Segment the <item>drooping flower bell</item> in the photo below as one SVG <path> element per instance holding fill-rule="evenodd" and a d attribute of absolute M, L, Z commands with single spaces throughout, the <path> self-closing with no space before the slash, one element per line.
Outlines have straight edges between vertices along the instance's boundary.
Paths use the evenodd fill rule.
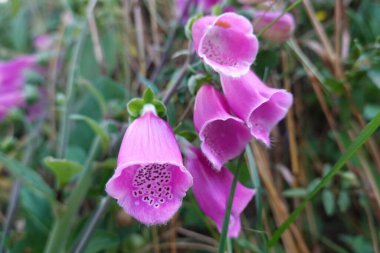
<path fill-rule="evenodd" d="M 219 16 L 206 16 L 199 19 L 192 25 L 192 36 L 195 50 L 201 59 L 213 69 L 220 74 L 236 77 L 242 76 L 248 72 L 251 64 L 254 62 L 257 54 L 259 45 L 256 37 L 253 33 L 252 25 L 245 17 L 231 12 L 227 12 Z"/>
<path fill-rule="evenodd" d="M 239 78 L 233 78 L 225 75 L 221 75 L 221 82 L 226 99 L 232 111 L 247 124 L 250 129 L 252 135 L 257 139 L 270 146 L 270 142 L 269 135 L 271 130 L 278 122 L 284 118 L 293 102 L 292 94 L 283 89 L 277 89 L 268 87 L 251 71 Z"/>
<path fill-rule="evenodd" d="M 120 149 L 117 162 L 117 167 L 114 174 L 106 185 L 106 191 L 109 195 L 117 200 L 119 205 L 130 215 L 145 225 L 164 224 L 174 215 L 179 208 L 185 195 L 187 190 L 192 186 L 192 177 L 183 164 L 182 157 L 171 127 L 163 120 L 156 115 L 154 109 L 150 109 L 150 105 L 146 105 L 141 116 L 131 123 L 124 136 Z"/>
<path fill-rule="evenodd" d="M 8 113 L 11 110 L 15 108 L 22 108 L 26 107 L 26 101 L 27 97 L 25 84 L 26 82 L 26 76 L 25 78 L 26 71 L 35 71 L 37 72 L 41 70 L 37 63 L 37 58 L 33 55 L 23 55 L 25 56 L 20 56 L 11 60 L 7 61 L 0 62 L 0 120 L 4 118 Z"/>
<path fill-rule="evenodd" d="M 222 228 L 231 186 L 233 179 L 233 175 L 227 168 L 222 167 L 220 172 L 216 172 L 212 167 L 206 157 L 202 154 L 201 150 L 186 142 L 182 145 L 186 158 L 186 166 L 193 177 L 193 192 L 201 210 L 214 221 L 220 233 Z M 244 210 L 255 194 L 255 190 L 246 187 L 238 182 L 237 184 L 230 215 L 228 233 L 226 234 L 230 237 L 238 237 L 241 228 L 240 215 Z"/>
<path fill-rule="evenodd" d="M 199 137 L 201 141 L 201 150 L 212 164 L 216 170 L 220 171 L 223 165 L 223 164 L 239 155 L 244 149 L 251 138 L 249 128 L 245 125 L 243 121 L 236 117 L 232 116 L 229 112 L 228 104 L 222 94 L 210 85 L 203 85 L 197 93 L 195 101 L 194 112 L 194 125 L 199 134 Z"/>
<path fill-rule="evenodd" d="M 295 29 L 295 23 L 293 15 L 289 13 L 285 13 L 281 18 L 282 13 L 273 11 L 256 11 L 254 15 L 253 25 L 256 32 L 259 33 L 279 17 L 280 17 L 271 27 L 262 34 L 263 38 L 269 41 L 280 43 L 284 42 L 290 38 L 293 33 Z"/>

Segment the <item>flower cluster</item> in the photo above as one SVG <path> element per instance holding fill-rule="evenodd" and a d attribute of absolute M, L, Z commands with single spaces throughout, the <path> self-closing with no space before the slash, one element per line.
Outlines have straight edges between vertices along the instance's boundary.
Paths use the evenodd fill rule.
<path fill-rule="evenodd" d="M 205 16 L 195 21 L 192 27 L 192 36 L 195 51 L 202 60 L 220 75 L 223 94 L 210 84 L 203 84 L 196 94 L 194 110 L 194 125 L 201 142 L 200 149 L 185 141 L 180 139 L 182 150 L 186 157 L 186 168 L 183 163 L 179 147 L 174 134 L 169 125 L 157 115 L 157 100 L 146 91 L 143 99 L 135 99 L 131 102 L 137 111 L 130 111 L 133 121 L 127 129 L 120 149 L 115 173 L 106 185 L 106 190 L 128 214 L 147 225 L 166 224 L 179 208 L 187 190 L 191 187 L 200 207 L 216 224 L 219 231 L 221 231 L 229 194 L 233 179 L 233 175 L 224 165 L 241 153 L 252 138 L 259 140 L 270 147 L 270 131 L 279 121 L 283 119 L 292 103 L 292 96 L 287 90 L 271 88 L 263 83 L 250 68 L 255 60 L 259 47 L 258 41 L 253 32 L 252 23 L 244 17 L 230 12 L 218 16 Z M 231 210 L 229 225 L 228 236 L 237 237 L 241 229 L 240 215 L 255 194 L 255 190 L 238 183 Z"/>

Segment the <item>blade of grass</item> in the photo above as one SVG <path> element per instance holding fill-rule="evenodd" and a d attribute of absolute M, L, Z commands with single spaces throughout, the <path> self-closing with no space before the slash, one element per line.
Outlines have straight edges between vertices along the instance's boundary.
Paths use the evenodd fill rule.
<path fill-rule="evenodd" d="M 218 252 L 220 253 L 224 253 L 226 243 L 227 235 L 229 224 L 230 216 L 234 197 L 239 175 L 240 174 L 241 164 L 244 153 L 239 157 L 237 166 L 231 186 L 230 191 L 229 197 L 228 199 L 226 211 L 224 216 L 224 220 L 222 228 L 221 236 L 219 241 L 219 245 Z"/>
<path fill-rule="evenodd" d="M 275 245 L 282 235 L 295 220 L 297 217 L 303 210 L 308 202 L 329 182 L 339 171 L 355 154 L 372 135 L 380 125 L 380 113 L 378 113 L 374 119 L 369 122 L 347 149 L 347 150 L 340 158 L 335 164 L 328 174 L 324 177 L 316 187 L 304 200 L 293 212 L 289 217 L 274 233 L 272 237 L 269 241 L 268 246 L 271 247 Z"/>

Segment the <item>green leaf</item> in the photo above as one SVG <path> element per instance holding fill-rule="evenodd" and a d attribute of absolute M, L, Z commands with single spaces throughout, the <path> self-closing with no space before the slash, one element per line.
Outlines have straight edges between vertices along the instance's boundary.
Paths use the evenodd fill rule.
<path fill-rule="evenodd" d="M 144 104 L 144 100 L 139 98 L 134 98 L 129 101 L 127 105 L 127 109 L 130 116 L 135 117 L 139 117 L 142 109 L 143 109 Z"/>
<path fill-rule="evenodd" d="M 81 171 L 83 170 L 83 166 L 75 162 L 69 160 L 63 159 L 58 159 L 51 157 L 46 157 L 44 160 L 44 164 L 51 170 L 52 170 L 56 177 L 57 183 L 59 188 L 61 188 L 71 181 L 71 179 Z"/>
<path fill-rule="evenodd" d="M 341 191 L 339 195 L 338 202 L 339 209 L 341 212 L 345 212 L 348 208 L 349 207 L 351 202 L 350 201 L 349 193 L 348 192 L 343 190 L 344 191 Z"/>
<path fill-rule="evenodd" d="M 190 40 L 192 37 L 192 27 L 196 20 L 197 20 L 203 16 L 203 15 L 199 13 L 199 14 L 196 15 L 191 17 L 192 18 L 189 18 L 185 26 L 185 33 L 186 37 Z"/>
<path fill-rule="evenodd" d="M 302 188 L 292 188 L 294 189 L 290 189 L 283 191 L 282 195 L 285 197 L 304 197 L 306 196 L 308 191 L 306 189 Z"/>
<path fill-rule="evenodd" d="M 335 199 L 333 193 L 328 189 L 324 189 L 322 193 L 322 200 L 325 211 L 328 216 L 330 216 L 334 214 L 335 206 Z"/>
<path fill-rule="evenodd" d="M 377 87 L 378 88 L 380 89 L 380 71 L 372 69 L 367 72 L 367 74 L 369 78 Z"/>
<path fill-rule="evenodd" d="M 222 6 L 219 4 L 217 4 L 213 6 L 212 11 L 212 15 L 216 16 L 220 16 L 218 15 L 222 14 Z"/>
<path fill-rule="evenodd" d="M 312 192 L 308 194 L 303 202 L 292 212 L 288 218 L 274 233 L 268 244 L 270 248 L 275 245 L 282 235 L 295 220 L 298 216 L 303 210 L 307 204 L 318 192 L 322 190 L 325 185 L 335 176 L 363 145 L 371 136 L 377 129 L 380 125 L 380 112 L 374 119 L 369 122 L 347 149 L 345 153 L 338 160 L 327 175 L 323 177 L 320 182 Z"/>
<path fill-rule="evenodd" d="M 12 175 L 14 177 L 20 180 L 23 184 L 23 185 L 41 196 L 48 198 L 49 200 L 53 200 L 54 193 L 47 183 L 43 180 L 39 174 L 30 168 L 15 160 L 6 156 L 6 155 L 0 152 L 0 161 L 5 167 Z"/>
<path fill-rule="evenodd" d="M 194 95 L 195 95 L 202 85 L 202 84 L 207 83 L 212 81 L 212 79 L 208 76 L 201 74 L 197 74 L 191 76 L 188 81 L 188 88 L 191 94 Z"/>
<path fill-rule="evenodd" d="M 167 109 L 165 105 L 159 100 L 156 100 L 156 99 L 151 103 L 155 106 L 158 116 L 162 118 L 166 117 L 167 113 Z"/>
<path fill-rule="evenodd" d="M 155 97 L 155 95 L 153 91 L 149 86 L 144 92 L 143 95 L 143 99 L 145 103 L 145 104 L 152 103 Z"/>
<path fill-rule="evenodd" d="M 77 114 L 75 114 L 70 116 L 70 118 L 74 120 L 83 121 L 89 125 L 95 133 L 96 134 L 99 136 L 101 143 L 101 144 L 103 151 L 106 151 L 108 149 L 109 143 L 109 137 L 106 131 L 94 120 L 86 116 Z"/>

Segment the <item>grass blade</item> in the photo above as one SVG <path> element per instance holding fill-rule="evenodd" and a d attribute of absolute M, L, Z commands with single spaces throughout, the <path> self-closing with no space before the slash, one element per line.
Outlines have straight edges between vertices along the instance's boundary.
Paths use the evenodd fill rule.
<path fill-rule="evenodd" d="M 322 178 L 320 182 L 311 193 L 309 193 L 301 204 L 293 211 L 289 217 L 274 233 L 272 237 L 269 241 L 268 246 L 271 247 L 275 245 L 282 235 L 295 220 L 297 217 L 303 210 L 308 202 L 332 179 L 355 154 L 377 129 L 380 125 L 380 113 L 378 113 L 374 119 L 369 122 L 347 149 L 346 151 L 335 164 L 328 174 Z"/>

